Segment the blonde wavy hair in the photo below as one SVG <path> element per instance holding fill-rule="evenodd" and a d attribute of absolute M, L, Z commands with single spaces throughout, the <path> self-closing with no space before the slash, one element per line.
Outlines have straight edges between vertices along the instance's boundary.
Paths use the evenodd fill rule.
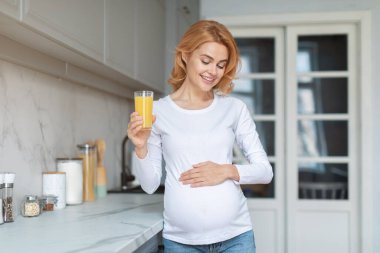
<path fill-rule="evenodd" d="M 216 42 L 226 46 L 228 53 L 228 59 L 223 76 L 219 82 L 213 89 L 223 94 L 227 94 L 231 92 L 233 88 L 232 80 L 235 78 L 238 66 L 240 61 L 238 48 L 232 35 L 225 26 L 215 21 L 209 20 L 200 20 L 192 25 L 185 33 L 176 48 L 175 54 L 174 65 L 168 83 L 172 85 L 174 91 L 180 88 L 186 78 L 186 64 L 183 60 L 182 55 L 188 54 L 189 55 L 201 45 L 207 42 Z"/>

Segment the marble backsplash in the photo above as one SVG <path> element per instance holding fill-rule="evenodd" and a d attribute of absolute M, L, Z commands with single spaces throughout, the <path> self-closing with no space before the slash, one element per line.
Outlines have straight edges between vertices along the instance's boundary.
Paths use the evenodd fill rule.
<path fill-rule="evenodd" d="M 131 101 L 87 87 L 60 79 L 7 62 L 0 60 L 0 172 L 15 172 L 16 176 L 14 193 L 15 199 L 18 203 L 25 194 L 35 194 L 40 195 L 42 191 L 42 171 L 55 171 L 55 157 L 74 157 L 77 153 L 76 145 L 83 142 L 100 138 L 105 139 L 107 145 L 104 164 L 107 169 L 108 189 L 118 187 L 120 183 L 121 143 L 126 131 L 130 111 L 133 107 Z"/>

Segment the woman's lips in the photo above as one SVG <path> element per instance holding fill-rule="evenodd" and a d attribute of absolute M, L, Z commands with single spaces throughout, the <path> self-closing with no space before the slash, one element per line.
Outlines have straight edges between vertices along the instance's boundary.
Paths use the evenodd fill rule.
<path fill-rule="evenodd" d="M 215 78 L 202 75 L 201 74 L 201 78 L 208 84 L 212 84 L 215 80 Z"/>

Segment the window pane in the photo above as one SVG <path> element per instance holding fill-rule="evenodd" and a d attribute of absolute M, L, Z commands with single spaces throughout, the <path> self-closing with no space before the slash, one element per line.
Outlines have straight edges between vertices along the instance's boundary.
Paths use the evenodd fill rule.
<path fill-rule="evenodd" d="M 311 120 L 300 120 L 298 123 L 298 156 L 348 156 L 348 125 L 347 121 L 333 121 Z"/>
<path fill-rule="evenodd" d="M 260 141 L 262 144 L 264 149 L 268 156 L 274 156 L 275 154 L 275 122 L 271 121 L 257 121 L 255 122 L 256 126 L 256 131 L 258 132 Z M 248 162 L 245 158 L 244 154 L 242 152 L 238 146 L 236 142 L 233 151 L 233 163 L 240 164 L 247 164 Z"/>
<path fill-rule="evenodd" d="M 234 82 L 235 84 L 234 89 L 232 95 L 244 101 L 253 115 L 268 114 L 275 114 L 275 89 L 274 80 L 261 80 L 243 79 L 239 79 Z"/>
<path fill-rule="evenodd" d="M 250 198 L 274 198 L 275 186 L 276 173 L 275 172 L 275 167 L 273 163 L 271 163 L 274 172 L 274 176 L 270 184 L 265 184 L 245 185 L 241 185 L 241 188 L 245 197 Z"/>
<path fill-rule="evenodd" d="M 235 38 L 240 52 L 241 61 L 242 65 L 239 73 L 274 73 L 274 59 L 275 55 L 274 42 L 274 38 Z"/>
<path fill-rule="evenodd" d="M 262 144 L 264 149 L 267 153 L 268 156 L 274 156 L 275 154 L 275 123 L 272 121 L 256 121 L 256 129 L 259 135 L 259 138 Z"/>
<path fill-rule="evenodd" d="M 333 163 L 300 163 L 298 168 L 299 170 L 298 176 L 299 184 L 299 188 L 298 195 L 300 199 L 348 199 L 348 165 L 341 163 L 337 164 Z"/>
<path fill-rule="evenodd" d="M 298 83 L 298 114 L 336 113 L 348 113 L 348 101 L 347 78 L 299 78 Z"/>
<path fill-rule="evenodd" d="M 347 35 L 315 35 L 311 36 L 299 36 L 298 39 L 297 66 L 297 72 L 320 71 L 340 71 L 347 70 Z"/>

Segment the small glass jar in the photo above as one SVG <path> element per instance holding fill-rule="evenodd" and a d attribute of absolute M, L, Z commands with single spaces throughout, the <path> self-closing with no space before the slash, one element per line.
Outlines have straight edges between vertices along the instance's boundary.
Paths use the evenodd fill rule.
<path fill-rule="evenodd" d="M 21 210 L 21 214 L 25 217 L 34 217 L 39 216 L 39 215 L 41 212 L 39 201 L 37 196 L 35 195 L 26 195 L 24 198 L 23 202 L 22 200 Z"/>
<path fill-rule="evenodd" d="M 40 206 L 43 212 L 44 211 L 54 211 L 55 207 L 57 206 L 58 198 L 56 195 L 43 195 L 40 199 Z"/>

